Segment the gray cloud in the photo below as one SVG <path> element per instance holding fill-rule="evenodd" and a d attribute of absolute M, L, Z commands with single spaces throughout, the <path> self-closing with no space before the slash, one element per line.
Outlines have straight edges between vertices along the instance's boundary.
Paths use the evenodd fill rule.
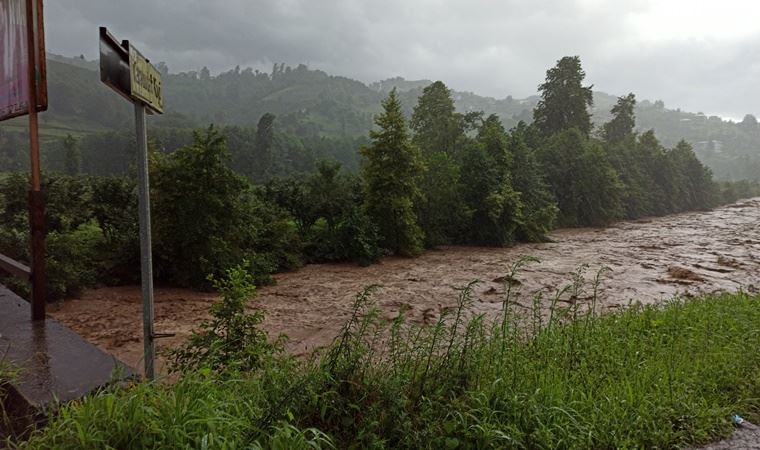
<path fill-rule="evenodd" d="M 205 65 L 215 73 L 238 65 L 269 69 L 272 62 L 305 63 L 314 68 L 368 82 L 389 77 L 441 79 L 454 88 L 499 97 L 510 95 L 522 97 L 534 94 L 548 67 L 564 55 L 581 55 L 589 80 L 597 89 L 618 95 L 633 91 L 641 98 L 662 99 L 670 107 L 740 118 L 746 113 L 756 111 L 760 100 L 760 30 L 750 30 L 741 37 L 721 38 L 712 33 L 707 35 L 657 38 L 661 24 L 648 29 L 636 21 L 658 7 L 650 0 L 613 1 L 591 0 L 364 0 L 131 0 L 123 3 L 110 0 L 63 0 L 46 3 L 47 44 L 50 51 L 68 55 L 97 56 L 97 26 L 107 25 L 117 37 L 133 40 L 153 61 L 166 61 L 172 71 L 196 70 Z"/>

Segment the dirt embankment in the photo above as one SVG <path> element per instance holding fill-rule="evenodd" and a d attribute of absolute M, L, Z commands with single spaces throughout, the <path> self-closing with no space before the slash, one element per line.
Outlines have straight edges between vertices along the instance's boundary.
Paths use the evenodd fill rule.
<path fill-rule="evenodd" d="M 580 264 L 589 264 L 586 278 L 592 278 L 600 267 L 609 267 L 599 291 L 600 310 L 612 310 L 623 307 L 631 301 L 655 302 L 675 296 L 744 288 L 751 291 L 760 285 L 760 199 L 753 199 L 707 212 L 697 212 L 622 223 L 603 229 L 564 229 L 551 233 L 552 243 L 523 244 L 508 248 L 450 247 L 428 252 L 416 259 L 388 258 L 378 264 L 364 268 L 349 264 L 310 265 L 297 271 L 276 275 L 277 285 L 261 288 L 251 306 L 265 310 L 265 327 L 273 335 L 284 333 L 290 337 L 288 349 L 298 354 L 307 353 L 330 342 L 348 316 L 356 292 L 371 284 L 382 284 L 376 295 L 377 303 L 387 318 L 396 317 L 401 309 L 407 309 L 406 316 L 419 323 L 435 320 L 440 311 L 455 304 L 457 295 L 455 289 L 474 279 L 482 280 L 475 289 L 475 312 L 488 313 L 499 311 L 504 290 L 504 280 L 510 266 L 524 254 L 541 260 L 522 269 L 513 284 L 520 292 L 519 302 L 528 307 L 535 293 L 552 294 L 557 288 L 566 285 Z M 142 347 L 141 302 L 139 286 L 89 290 L 78 298 L 51 308 L 52 315 L 96 344 L 134 367 L 141 367 Z M 208 305 L 216 298 L 213 294 L 178 289 L 158 288 L 156 292 L 156 331 L 177 333 L 175 337 L 160 340 L 161 347 L 173 346 L 183 341 L 207 314 Z"/>

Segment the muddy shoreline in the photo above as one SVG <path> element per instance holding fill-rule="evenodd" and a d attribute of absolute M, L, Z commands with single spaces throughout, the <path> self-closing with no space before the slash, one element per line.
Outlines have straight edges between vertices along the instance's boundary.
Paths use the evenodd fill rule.
<path fill-rule="evenodd" d="M 275 275 L 276 285 L 261 288 L 250 306 L 262 309 L 267 316 L 264 326 L 271 335 L 285 334 L 289 336 L 288 349 L 297 354 L 305 354 L 330 343 L 349 314 L 355 294 L 368 285 L 382 284 L 375 297 L 384 317 L 393 319 L 403 308 L 410 320 L 421 323 L 433 321 L 443 309 L 454 305 L 457 295 L 456 289 L 475 279 L 481 280 L 475 289 L 474 313 L 494 314 L 500 309 L 504 290 L 504 277 L 512 264 L 524 255 L 538 258 L 541 262 L 528 265 L 517 276 L 520 303 L 527 307 L 536 293 L 545 293 L 545 303 L 556 289 L 569 283 L 580 265 L 587 264 L 586 279 L 591 280 L 601 267 L 609 267 L 599 288 L 599 308 L 603 311 L 619 309 L 632 301 L 654 303 L 680 295 L 689 296 L 719 291 L 756 290 L 760 285 L 760 197 L 704 212 L 696 212 L 618 223 L 606 228 L 562 229 L 551 233 L 552 243 L 520 244 L 510 248 L 448 247 L 428 252 L 417 258 L 386 258 L 381 263 L 364 268 L 351 264 L 331 264 L 309 265 L 296 271 Z M 79 298 L 59 303 L 51 308 L 51 315 L 131 366 L 141 368 L 142 346 L 141 303 L 139 285 L 88 290 Z M 156 288 L 156 332 L 177 333 L 174 337 L 160 340 L 160 347 L 164 348 L 181 343 L 207 314 L 208 305 L 217 297 L 213 294 L 172 288 Z"/>

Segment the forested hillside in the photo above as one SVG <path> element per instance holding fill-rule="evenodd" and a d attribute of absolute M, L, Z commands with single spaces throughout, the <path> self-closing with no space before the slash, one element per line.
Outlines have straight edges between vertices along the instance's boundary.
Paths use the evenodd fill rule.
<path fill-rule="evenodd" d="M 351 170 L 358 168 L 357 145 L 372 127 L 373 117 L 381 111 L 381 101 L 393 88 L 397 88 L 403 113 L 408 117 L 422 92 L 432 81 L 395 78 L 366 85 L 360 82 L 299 65 L 295 68 L 276 63 L 270 73 L 238 68 L 213 76 L 205 67 L 197 72 L 170 73 L 166 65 L 159 63 L 158 68 L 163 72 L 168 113 L 148 119 L 158 148 L 169 151 L 190 142 L 190 129 L 211 124 L 230 127 L 233 162 L 236 151 L 234 142 L 238 137 L 244 145 L 246 133 L 255 133 L 255 128 L 265 114 L 273 115 L 273 160 L 282 174 L 314 171 L 316 161 L 324 158 L 338 160 Z M 62 169 L 64 138 L 69 134 L 77 141 L 84 161 L 83 170 L 94 175 L 122 172 L 131 160 L 129 140 L 132 121 L 132 107 L 99 82 L 97 62 L 51 55 L 48 64 L 50 100 L 49 111 L 41 116 L 44 157 L 48 168 Z M 635 111 L 638 132 L 654 129 L 657 137 L 665 146 L 673 146 L 682 138 L 692 145 L 699 158 L 711 168 L 718 179 L 757 179 L 760 175 L 760 130 L 754 116 L 749 115 L 739 124 L 701 114 L 669 109 L 660 101 L 643 100 L 637 103 Z M 458 112 L 482 112 L 497 115 L 506 129 L 511 129 L 521 121 L 529 124 L 539 97 L 494 99 L 467 92 L 451 91 Z M 0 171 L 27 168 L 24 138 L 25 122 L 23 118 L 0 124 Z M 617 97 L 594 91 L 592 114 L 597 130 L 608 119 Z M 105 147 L 110 150 L 106 161 L 101 161 Z M 120 149 L 114 156 L 112 148 Z"/>

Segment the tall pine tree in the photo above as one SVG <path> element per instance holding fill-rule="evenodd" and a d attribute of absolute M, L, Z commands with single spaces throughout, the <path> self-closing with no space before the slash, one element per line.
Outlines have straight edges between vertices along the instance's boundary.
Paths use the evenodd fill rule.
<path fill-rule="evenodd" d="M 605 141 L 610 144 L 616 144 L 621 142 L 634 132 L 635 122 L 635 117 L 634 110 L 636 103 L 635 95 L 631 93 L 624 97 L 619 97 L 615 106 L 611 110 L 613 117 L 608 123 L 604 124 L 602 134 Z"/>
<path fill-rule="evenodd" d="M 379 228 L 382 246 L 400 255 L 409 256 L 417 255 L 422 251 L 423 233 L 418 225 L 414 210 L 414 199 L 419 196 L 418 179 L 423 169 L 420 159 L 419 150 L 411 143 L 405 119 L 395 88 L 382 103 L 384 112 L 375 118 L 375 122 L 379 129 L 370 131 L 371 144 L 360 149 L 363 159 L 362 173 L 365 193 L 365 206 L 368 214 Z"/>
<path fill-rule="evenodd" d="M 64 170 L 67 175 L 76 175 L 80 173 L 81 169 L 81 151 L 77 141 L 71 134 L 67 134 L 63 141 L 64 153 Z"/>
<path fill-rule="evenodd" d="M 450 91 L 443 82 L 437 81 L 424 88 L 412 115 L 410 125 L 414 133 L 413 142 L 422 152 L 426 156 L 436 152 L 443 152 L 453 157 L 464 133 L 464 119 L 462 115 L 456 112 L 454 102 Z"/>
<path fill-rule="evenodd" d="M 538 87 L 541 97 L 534 111 L 534 124 L 544 136 L 550 136 L 565 130 L 574 128 L 580 131 L 584 136 L 589 136 L 592 127 L 591 116 L 588 109 L 593 105 L 592 86 L 583 86 L 585 74 L 581 66 L 580 56 L 567 56 L 558 61 L 556 66 L 547 71 L 546 81 Z"/>

